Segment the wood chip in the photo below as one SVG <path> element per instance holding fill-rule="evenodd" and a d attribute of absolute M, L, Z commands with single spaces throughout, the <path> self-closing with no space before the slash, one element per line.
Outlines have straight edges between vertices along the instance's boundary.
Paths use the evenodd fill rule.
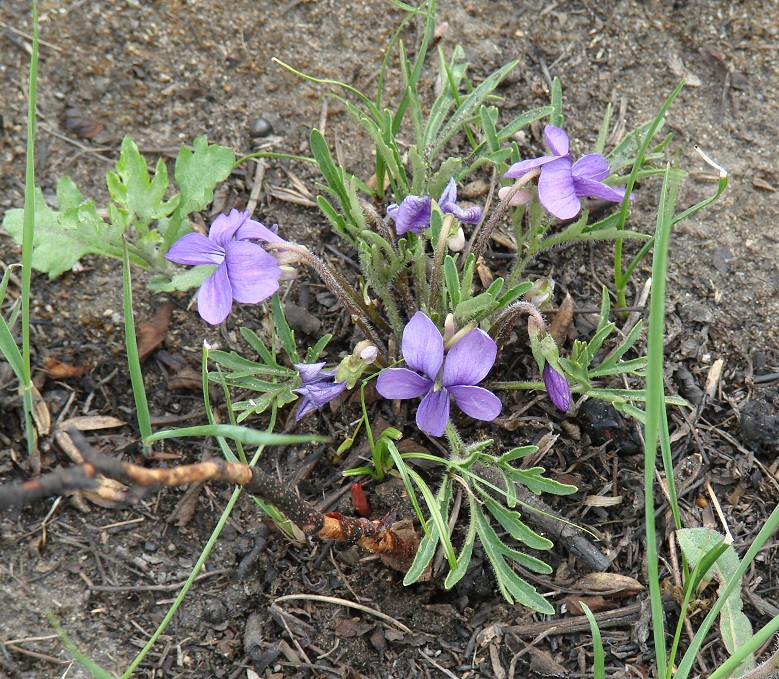
<path fill-rule="evenodd" d="M 158 310 L 150 321 L 143 321 L 139 323 L 137 335 L 139 359 L 142 362 L 156 349 L 163 343 L 167 335 L 169 325 L 173 306 L 172 302 L 166 301 Z"/>
<path fill-rule="evenodd" d="M 772 192 L 776 192 L 778 190 L 774 186 L 759 177 L 755 177 L 751 180 L 754 187 Z"/>
<path fill-rule="evenodd" d="M 43 362 L 43 368 L 46 375 L 51 379 L 55 380 L 82 377 L 89 369 L 85 366 L 76 366 L 69 364 L 63 363 L 55 359 L 49 358 Z"/>
<path fill-rule="evenodd" d="M 589 573 L 576 581 L 575 588 L 589 594 L 596 594 L 616 596 L 626 596 L 633 595 L 646 589 L 640 582 L 631 577 L 615 573 Z"/>

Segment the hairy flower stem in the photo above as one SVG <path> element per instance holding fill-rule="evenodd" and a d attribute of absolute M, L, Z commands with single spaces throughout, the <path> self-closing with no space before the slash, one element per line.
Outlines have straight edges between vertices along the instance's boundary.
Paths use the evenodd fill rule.
<path fill-rule="evenodd" d="M 458 461 L 465 457 L 466 447 L 456 428 L 450 420 L 447 424 L 445 434 L 449 444 L 450 458 L 453 461 Z"/>
<path fill-rule="evenodd" d="M 315 270 L 325 285 L 342 303 L 352 316 L 357 325 L 365 335 L 379 350 L 384 360 L 389 359 L 386 345 L 374 326 L 374 322 L 382 326 L 382 330 L 387 333 L 392 330 L 386 323 L 371 312 L 343 278 L 303 246 L 286 242 L 279 243 L 265 243 L 265 248 L 271 251 L 276 250 L 292 251 Z"/>
<path fill-rule="evenodd" d="M 410 291 L 409 283 L 406 271 L 400 271 L 396 278 L 396 288 L 399 292 L 403 300 L 408 317 L 410 317 L 419 310 Z"/>
<path fill-rule="evenodd" d="M 498 205 L 496 209 L 478 234 L 478 238 L 472 248 L 470 243 L 464 254 L 462 261 L 463 263 L 471 251 L 474 254 L 477 260 L 481 255 L 489 240 L 498 222 L 507 211 L 510 206 L 510 201 L 513 196 L 530 182 L 540 175 L 540 168 L 529 172 L 515 182 L 511 189 L 504 198 Z M 517 243 L 518 248 L 521 248 L 521 244 Z"/>
<path fill-rule="evenodd" d="M 542 337 L 546 332 L 546 324 L 538 308 L 530 302 L 518 301 L 509 305 L 498 318 L 490 330 L 490 334 L 501 349 L 508 338 L 509 333 L 519 317 L 525 314 L 532 316 L 539 328 Z"/>
<path fill-rule="evenodd" d="M 775 677 L 779 676 L 779 649 L 770 656 L 766 662 L 741 675 L 742 679 L 775 679 Z"/>
<path fill-rule="evenodd" d="M 399 253 L 394 236 L 388 224 L 374 208 L 370 203 L 360 198 L 360 205 L 369 221 L 376 229 L 379 234 L 392 248 L 397 255 Z"/>
<path fill-rule="evenodd" d="M 454 224 L 455 218 L 453 214 L 446 214 L 435 248 L 429 295 L 428 308 L 431 313 L 435 311 L 443 312 L 439 291 L 444 257 L 447 247 L 447 242 L 451 229 Z"/>

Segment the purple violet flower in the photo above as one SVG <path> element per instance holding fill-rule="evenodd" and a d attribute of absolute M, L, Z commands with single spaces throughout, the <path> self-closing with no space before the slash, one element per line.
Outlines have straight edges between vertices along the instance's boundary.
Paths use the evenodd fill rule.
<path fill-rule="evenodd" d="M 395 221 L 396 232 L 399 237 L 408 231 L 419 234 L 430 225 L 431 211 L 431 199 L 427 196 L 407 195 L 400 204 L 392 204 L 387 207 L 387 215 Z M 460 208 L 457 204 L 457 191 L 455 179 L 451 178 L 438 201 L 439 206 L 444 214 L 451 213 L 461 222 L 471 224 L 477 224 L 481 221 L 482 211 L 480 207 L 476 206 L 466 209 Z"/>
<path fill-rule="evenodd" d="M 610 187 L 602 182 L 610 175 L 610 167 L 602 154 L 587 154 L 572 164 L 569 149 L 568 135 L 560 128 L 548 124 L 544 131 L 545 142 L 552 155 L 521 161 L 512 165 L 503 176 L 507 178 L 520 178 L 535 168 L 541 168 L 541 174 L 538 181 L 539 200 L 546 210 L 558 218 L 565 220 L 574 218 L 581 210 L 580 198 L 593 197 L 620 203 L 624 197 L 626 189 Z"/>
<path fill-rule="evenodd" d="M 325 362 L 311 364 L 295 364 L 294 366 L 298 371 L 303 381 L 300 388 L 292 390 L 303 397 L 295 416 L 296 420 L 300 420 L 308 414 L 318 409 L 335 398 L 347 388 L 346 382 L 334 382 L 335 370 L 323 370 Z"/>
<path fill-rule="evenodd" d="M 251 219 L 248 211 L 243 212 L 233 209 L 229 215 L 219 215 L 211 225 L 208 237 L 196 232 L 187 234 L 172 245 L 165 258 L 175 263 L 185 265 L 199 265 L 218 264 L 216 270 L 201 286 L 198 293 L 198 310 L 202 318 L 211 325 L 218 325 L 229 315 L 233 302 L 252 304 L 265 300 L 279 289 L 278 282 L 282 272 L 275 258 L 260 246 L 249 241 L 284 242 L 279 236 L 259 222 Z"/>
<path fill-rule="evenodd" d="M 481 221 L 482 215 L 481 207 L 475 206 L 464 210 L 456 204 L 457 198 L 457 191 L 455 179 L 451 178 L 438 201 L 439 206 L 444 214 L 449 213 L 453 214 L 460 222 L 470 224 L 477 224 Z"/>
<path fill-rule="evenodd" d="M 543 372 L 543 380 L 549 395 L 550 399 L 555 406 L 563 412 L 567 412 L 570 406 L 571 394 L 569 385 L 565 377 L 558 372 L 548 363 L 546 363 Z"/>
<path fill-rule="evenodd" d="M 382 372 L 377 379 L 377 391 L 386 399 L 407 399 L 423 397 L 416 414 L 416 422 L 419 429 L 433 436 L 443 436 L 450 414 L 450 396 L 453 396 L 459 408 L 473 418 L 488 421 L 494 420 L 501 413 L 502 405 L 501 400 L 486 388 L 475 386 L 485 378 L 494 364 L 497 353 L 497 345 L 489 335 L 479 328 L 474 328 L 453 346 L 444 360 L 443 338 L 434 323 L 423 312 L 416 312 L 405 328 L 402 339 L 402 353 L 408 368 L 391 368 Z"/>

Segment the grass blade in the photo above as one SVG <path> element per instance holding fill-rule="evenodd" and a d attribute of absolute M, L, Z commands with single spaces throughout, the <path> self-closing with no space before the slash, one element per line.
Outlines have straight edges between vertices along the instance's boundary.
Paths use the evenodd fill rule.
<path fill-rule="evenodd" d="M 136 410 L 136 415 L 143 444 L 143 450 L 145 457 L 148 453 L 148 440 L 152 433 L 150 415 L 138 350 L 133 311 L 133 304 L 129 257 L 129 254 L 125 243 L 123 263 L 123 293 L 125 340 L 127 355 L 128 367 Z"/>

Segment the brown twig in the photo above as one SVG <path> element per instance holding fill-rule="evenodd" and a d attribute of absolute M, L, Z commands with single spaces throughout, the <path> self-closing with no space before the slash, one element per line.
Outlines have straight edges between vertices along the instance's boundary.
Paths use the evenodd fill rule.
<path fill-rule="evenodd" d="M 152 469 L 115 459 L 96 452 L 76 428 L 70 427 L 68 433 L 86 462 L 76 467 L 57 471 L 19 485 L 15 484 L 0 486 L 0 509 L 27 504 L 52 495 L 61 495 L 72 490 L 95 487 L 95 477 L 98 473 L 142 487 L 155 486 L 173 487 L 205 481 L 225 481 L 239 485 L 278 509 L 308 536 L 354 543 L 373 553 L 385 555 L 399 563 L 410 562 L 416 552 L 418 540 L 414 531 L 401 524 L 395 524 L 393 515 L 388 515 L 379 521 L 343 516 L 337 513 L 324 514 L 296 494 L 288 487 L 257 467 L 218 459 L 196 464 L 160 469 Z"/>

